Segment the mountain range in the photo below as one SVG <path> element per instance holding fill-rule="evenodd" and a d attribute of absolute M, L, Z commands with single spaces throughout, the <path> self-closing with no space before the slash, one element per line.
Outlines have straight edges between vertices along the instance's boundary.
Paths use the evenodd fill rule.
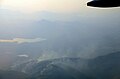
<path fill-rule="evenodd" d="M 120 78 L 119 74 L 120 76 L 120 61 L 119 63 L 120 57 L 120 52 L 117 52 L 103 56 L 98 57 L 93 59 L 87 59 L 75 58 L 71 58 L 67 57 L 54 59 L 46 60 L 38 62 L 39 61 L 31 61 L 30 63 L 30 61 L 23 64 L 18 65 L 13 68 L 15 70 L 17 70 L 28 74 L 34 79 L 118 79 Z"/>

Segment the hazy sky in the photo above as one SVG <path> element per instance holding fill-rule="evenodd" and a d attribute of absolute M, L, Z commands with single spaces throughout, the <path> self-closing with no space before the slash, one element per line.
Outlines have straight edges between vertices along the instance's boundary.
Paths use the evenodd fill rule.
<path fill-rule="evenodd" d="M 18 10 L 24 12 L 30 12 L 41 11 L 46 10 L 44 11 L 48 10 L 47 11 L 64 12 L 76 12 L 80 10 L 81 8 L 81 10 L 85 9 L 86 5 L 86 2 L 90 0 L 3 0 L 1 1 L 2 3 L 2 7 L 4 8 L 8 8 L 12 10 Z"/>

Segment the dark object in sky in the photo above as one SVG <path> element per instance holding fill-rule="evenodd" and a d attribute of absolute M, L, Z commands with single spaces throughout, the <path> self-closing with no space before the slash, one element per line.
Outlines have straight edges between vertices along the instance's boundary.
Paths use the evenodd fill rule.
<path fill-rule="evenodd" d="M 120 0 L 94 0 L 92 1 L 87 3 L 87 6 L 97 7 L 101 7 L 105 8 L 110 7 L 119 7 L 120 5 Z"/>

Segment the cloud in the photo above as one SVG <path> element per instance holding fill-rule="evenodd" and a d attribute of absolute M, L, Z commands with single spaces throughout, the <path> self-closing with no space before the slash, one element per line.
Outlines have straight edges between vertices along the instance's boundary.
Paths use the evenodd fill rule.
<path fill-rule="evenodd" d="M 21 55 L 18 55 L 18 57 L 23 57 L 28 58 L 29 56 L 25 54 Z"/>
<path fill-rule="evenodd" d="M 0 39 L 0 43 L 16 43 L 20 44 L 25 43 L 34 43 L 44 41 L 47 39 L 39 38 L 31 39 L 19 38 L 15 38 L 11 40 Z"/>

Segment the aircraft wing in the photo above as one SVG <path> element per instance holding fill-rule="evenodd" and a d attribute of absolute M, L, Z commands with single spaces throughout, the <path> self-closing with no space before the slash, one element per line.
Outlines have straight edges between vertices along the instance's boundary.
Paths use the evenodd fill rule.
<path fill-rule="evenodd" d="M 88 1 L 87 6 L 98 7 L 104 7 L 102 8 L 111 7 L 119 7 L 120 5 L 120 0 L 94 0 L 89 2 Z"/>

